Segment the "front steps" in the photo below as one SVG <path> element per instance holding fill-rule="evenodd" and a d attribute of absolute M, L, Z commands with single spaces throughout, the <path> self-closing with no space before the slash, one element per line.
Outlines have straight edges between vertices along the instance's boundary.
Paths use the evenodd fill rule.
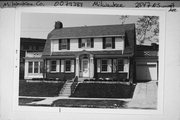
<path fill-rule="evenodd" d="M 66 81 L 66 82 L 61 90 L 59 94 L 59 96 L 64 97 L 69 97 L 71 94 L 71 87 L 74 81 L 72 80 L 68 81 L 70 80 Z M 78 83 L 82 83 L 85 79 L 91 79 L 89 78 L 78 78 Z"/>
<path fill-rule="evenodd" d="M 71 86 L 73 83 L 73 81 L 66 81 L 66 82 L 63 87 L 59 94 L 59 96 L 65 97 L 69 97 L 71 94 Z"/>

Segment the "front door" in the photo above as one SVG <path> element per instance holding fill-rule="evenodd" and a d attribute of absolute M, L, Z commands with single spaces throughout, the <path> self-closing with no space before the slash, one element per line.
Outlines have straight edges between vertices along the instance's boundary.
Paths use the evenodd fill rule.
<path fill-rule="evenodd" d="M 87 59 L 83 59 L 82 62 L 82 77 L 89 77 L 89 60 Z"/>

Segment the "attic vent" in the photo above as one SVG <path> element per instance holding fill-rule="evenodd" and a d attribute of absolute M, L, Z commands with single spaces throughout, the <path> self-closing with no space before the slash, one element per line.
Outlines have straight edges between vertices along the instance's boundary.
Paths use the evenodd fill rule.
<path fill-rule="evenodd" d="M 59 29 L 63 28 L 63 26 L 62 22 L 58 21 L 56 22 L 55 23 L 55 29 Z"/>

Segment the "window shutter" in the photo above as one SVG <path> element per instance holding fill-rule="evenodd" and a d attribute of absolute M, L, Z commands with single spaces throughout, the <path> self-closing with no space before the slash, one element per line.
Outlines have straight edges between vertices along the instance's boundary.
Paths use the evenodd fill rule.
<path fill-rule="evenodd" d="M 61 39 L 59 39 L 59 50 L 61 50 Z"/>
<path fill-rule="evenodd" d="M 107 71 L 110 72 L 112 71 L 111 66 L 112 66 L 111 63 L 111 59 L 108 59 L 107 66 L 107 68 L 108 66 Z"/>
<path fill-rule="evenodd" d="M 105 37 L 103 37 L 103 49 L 105 49 L 106 41 L 105 42 Z"/>
<path fill-rule="evenodd" d="M 60 60 L 56 60 L 56 72 L 59 72 L 60 70 Z"/>
<path fill-rule="evenodd" d="M 112 37 L 112 48 L 115 49 L 115 37 Z"/>
<path fill-rule="evenodd" d="M 70 50 L 70 39 L 67 39 L 67 50 Z"/>
<path fill-rule="evenodd" d="M 91 48 L 94 48 L 94 38 L 91 38 Z"/>
<path fill-rule="evenodd" d="M 74 72 L 74 60 L 71 60 L 71 72 Z"/>
<path fill-rule="evenodd" d="M 50 60 L 47 60 L 47 72 L 50 72 Z"/>
<path fill-rule="evenodd" d="M 64 60 L 61 60 L 61 72 L 64 72 Z"/>
<path fill-rule="evenodd" d="M 101 67 L 100 63 L 100 59 L 98 59 L 97 62 L 97 71 L 99 74 L 100 70 L 100 65 Z"/>
<path fill-rule="evenodd" d="M 78 47 L 81 48 L 81 45 L 82 41 L 80 37 L 78 40 Z"/>

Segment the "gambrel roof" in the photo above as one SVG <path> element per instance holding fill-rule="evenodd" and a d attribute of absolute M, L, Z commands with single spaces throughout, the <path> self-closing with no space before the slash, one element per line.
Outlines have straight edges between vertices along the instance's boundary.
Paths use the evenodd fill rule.
<path fill-rule="evenodd" d="M 48 35 L 45 46 L 43 53 L 43 56 L 47 56 L 52 55 L 50 49 L 51 51 L 51 48 L 50 41 L 54 39 L 58 39 L 75 38 L 85 38 L 89 37 L 90 38 L 101 37 L 105 37 L 109 36 L 113 37 L 120 36 L 124 36 L 125 38 L 125 45 L 126 43 L 125 54 L 127 50 L 127 53 L 131 52 L 134 53 L 134 47 L 136 43 L 135 30 L 135 24 L 119 24 L 115 25 L 107 25 L 95 26 L 91 26 L 73 27 L 69 27 L 57 29 L 52 30 Z"/>

